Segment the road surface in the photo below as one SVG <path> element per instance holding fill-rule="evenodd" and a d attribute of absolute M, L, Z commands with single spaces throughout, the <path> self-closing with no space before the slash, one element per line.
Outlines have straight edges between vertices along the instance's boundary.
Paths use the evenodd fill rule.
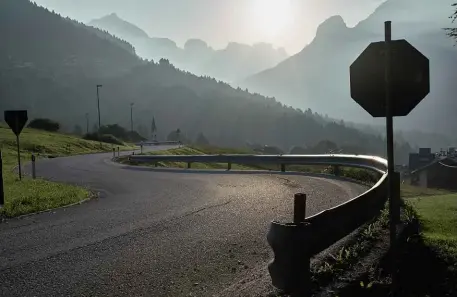
<path fill-rule="evenodd" d="M 37 174 L 47 179 L 83 185 L 99 192 L 101 196 L 80 205 L 0 223 L 0 296 L 213 296 L 226 287 L 265 266 L 272 255 L 266 239 L 269 222 L 274 219 L 291 221 L 294 193 L 301 192 L 308 194 L 307 214 L 312 214 L 338 204 L 363 192 L 364 187 L 350 183 L 314 177 L 264 174 L 202 173 L 185 173 L 185 170 L 159 172 L 111 163 L 111 153 L 42 160 L 37 162 Z"/>

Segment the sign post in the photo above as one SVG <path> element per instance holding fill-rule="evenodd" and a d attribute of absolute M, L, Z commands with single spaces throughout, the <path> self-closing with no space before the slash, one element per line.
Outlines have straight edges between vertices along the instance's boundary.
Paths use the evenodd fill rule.
<path fill-rule="evenodd" d="M 3 165 L 2 152 L 0 149 L 0 209 L 4 204 L 4 197 L 3 180 Z"/>
<path fill-rule="evenodd" d="M 5 121 L 9 126 L 16 136 L 17 145 L 18 159 L 18 165 L 19 179 L 21 180 L 22 178 L 22 174 L 20 154 L 20 147 L 19 136 L 25 125 L 28 120 L 27 111 L 25 110 L 10 110 L 4 112 L 4 117 Z"/>
<path fill-rule="evenodd" d="M 396 235 L 397 231 L 396 227 L 399 222 L 399 215 L 397 218 L 397 212 L 400 213 L 399 204 L 396 198 L 401 198 L 394 195 L 394 150 L 393 127 L 393 113 L 391 91 L 391 22 L 386 20 L 385 25 L 385 82 L 386 130 L 387 151 L 388 169 L 388 186 L 389 208 L 390 219 L 389 222 L 390 246 L 392 261 L 392 288 L 395 292 L 396 284 L 396 267 L 395 263 L 397 255 Z"/>
<path fill-rule="evenodd" d="M 391 21 L 386 21 L 384 25 L 386 39 L 382 42 L 375 42 L 370 44 L 354 62 L 350 67 L 350 77 L 351 97 L 363 108 L 374 117 L 386 117 L 387 154 L 388 166 L 388 183 L 390 240 L 392 257 L 392 283 L 393 291 L 396 291 L 396 247 L 397 225 L 400 219 L 400 201 L 398 186 L 394 183 L 399 182 L 398 175 L 394 170 L 393 116 L 406 116 L 425 98 L 430 91 L 430 83 L 429 60 L 421 53 L 405 40 L 391 40 Z"/>

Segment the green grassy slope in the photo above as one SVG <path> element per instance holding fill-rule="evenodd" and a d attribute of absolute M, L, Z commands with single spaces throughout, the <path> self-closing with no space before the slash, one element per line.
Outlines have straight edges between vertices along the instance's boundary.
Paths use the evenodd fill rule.
<path fill-rule="evenodd" d="M 410 202 L 417 212 L 421 223 L 425 243 L 433 247 L 443 254 L 450 255 L 457 260 L 457 194 L 447 194 L 449 195 L 430 196 L 411 199 Z"/>
<path fill-rule="evenodd" d="M 12 217 L 33 212 L 45 210 L 79 202 L 89 197 L 89 191 L 83 188 L 51 182 L 40 179 L 34 180 L 28 177 L 24 177 L 22 181 L 19 181 L 18 176 L 13 170 L 17 164 L 16 138 L 9 128 L 0 125 L 0 147 L 3 157 L 3 172 L 5 199 L 5 205 L 0 211 L 0 215 L 8 217 Z M 46 132 L 32 129 L 24 129 L 20 136 L 21 152 L 21 159 L 23 164 L 30 161 L 32 153 L 36 153 L 39 157 L 48 155 L 57 156 L 63 156 L 113 150 L 111 144 L 102 144 L 102 148 L 98 142 L 88 141 L 82 139 L 74 136 Z M 122 147 L 123 150 L 128 147 Z"/>

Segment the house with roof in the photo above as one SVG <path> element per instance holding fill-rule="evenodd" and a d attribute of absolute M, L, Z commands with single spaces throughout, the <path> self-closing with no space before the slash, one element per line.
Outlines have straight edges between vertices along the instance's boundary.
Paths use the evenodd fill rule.
<path fill-rule="evenodd" d="M 457 159 L 453 157 L 447 156 L 437 158 L 427 164 L 420 167 L 411 171 L 410 176 L 411 184 L 417 186 L 425 188 L 436 188 L 452 190 L 457 190 Z"/>

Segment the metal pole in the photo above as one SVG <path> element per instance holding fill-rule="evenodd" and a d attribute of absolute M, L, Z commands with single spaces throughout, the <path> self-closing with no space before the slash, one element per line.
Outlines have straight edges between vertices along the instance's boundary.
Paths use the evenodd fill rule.
<path fill-rule="evenodd" d="M 18 161 L 18 165 L 19 177 L 20 181 L 22 179 L 21 162 L 20 154 L 20 150 L 19 135 L 16 136 L 17 140 L 17 145 Z"/>
<path fill-rule="evenodd" d="M 89 134 L 89 115 L 90 114 L 86 113 L 86 134 Z"/>
<path fill-rule="evenodd" d="M 4 198 L 3 181 L 3 167 L 2 152 L 0 149 L 0 206 L 1 208 L 4 204 Z"/>
<path fill-rule="evenodd" d="M 130 104 L 131 110 L 131 131 L 133 134 L 133 107 L 134 103 L 132 103 Z"/>
<path fill-rule="evenodd" d="M 100 139 L 100 133 L 101 123 L 100 106 L 99 89 L 103 85 L 97 85 L 97 98 L 98 114 L 98 132 L 97 134 L 99 139 L 100 147 L 101 149 L 102 147 L 102 143 Z"/>
<path fill-rule="evenodd" d="M 32 154 L 31 158 L 32 160 L 32 178 L 35 179 L 36 179 L 36 165 L 35 161 L 36 161 L 35 155 Z"/>
<path fill-rule="evenodd" d="M 385 85 L 386 107 L 386 126 L 387 148 L 388 172 L 388 187 L 389 207 L 390 223 L 389 227 L 390 231 L 390 235 L 392 275 L 392 290 L 395 294 L 396 288 L 396 267 L 395 263 L 397 254 L 396 247 L 396 223 L 395 216 L 397 204 L 395 200 L 394 187 L 395 178 L 394 177 L 394 151 L 393 128 L 393 110 L 391 94 L 391 21 L 386 21 L 385 24 L 385 69 Z"/>
<path fill-rule="evenodd" d="M 101 86 L 102 85 L 97 85 L 97 99 L 98 115 L 98 126 L 100 130 L 101 125 L 101 121 L 100 108 L 100 102 L 99 93 L 99 89 Z"/>

